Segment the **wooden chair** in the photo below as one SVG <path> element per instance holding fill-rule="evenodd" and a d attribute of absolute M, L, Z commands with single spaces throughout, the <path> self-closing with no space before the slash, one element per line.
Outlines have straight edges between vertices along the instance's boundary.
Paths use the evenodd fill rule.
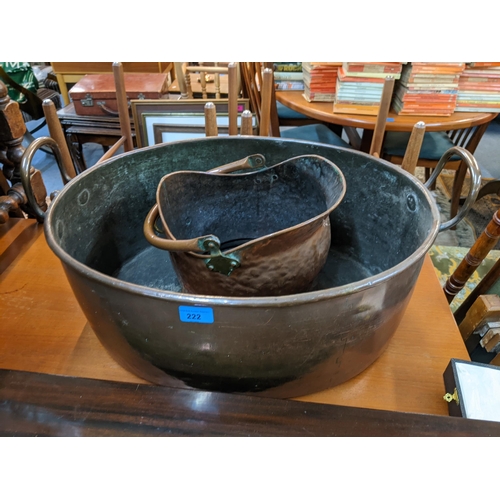
<path fill-rule="evenodd" d="M 117 104 L 120 126 L 121 136 L 114 145 L 110 147 L 96 163 L 99 163 L 109 158 L 115 154 L 119 148 L 123 146 L 125 153 L 134 150 L 130 119 L 125 87 L 123 65 L 119 62 L 114 62 L 112 66 L 113 71 L 117 97 Z M 50 136 L 55 140 L 58 145 L 65 164 L 71 163 L 73 169 L 73 163 L 55 107 L 51 101 L 45 100 L 43 103 L 43 109 L 46 119 Z"/>
<path fill-rule="evenodd" d="M 489 295 L 491 289 L 500 278 L 500 259 L 498 259 L 487 273 L 468 295 L 454 313 L 454 317 L 458 325 L 467 348 L 472 357 L 479 356 L 493 364 L 500 365 L 500 330 L 497 326 L 500 322 L 500 297 L 496 295 Z M 477 239 L 467 254 L 446 282 L 443 288 L 447 300 L 450 304 L 459 292 L 463 289 L 470 278 L 500 239 L 500 209 L 494 215 L 483 232 Z"/>
<path fill-rule="evenodd" d="M 214 75 L 214 95 L 217 100 L 223 97 L 225 93 L 221 92 L 221 87 L 220 74 L 228 74 L 228 63 L 199 63 L 199 66 L 188 64 L 190 63 L 175 62 L 175 68 L 176 76 L 181 94 L 181 99 L 190 99 L 194 98 L 192 79 L 199 78 L 201 89 L 201 97 L 205 99 L 209 98 L 209 94 L 207 90 L 207 75 Z M 239 83 L 238 84 L 238 93 L 239 91 Z"/>
<path fill-rule="evenodd" d="M 500 209 L 494 215 L 483 232 L 477 239 L 465 257 L 454 272 L 448 279 L 443 289 L 448 302 L 451 303 L 455 297 L 464 287 L 468 280 L 500 239 Z M 500 264 L 496 264 L 463 303 L 456 313 L 456 318 L 463 319 L 464 312 L 481 293 L 484 293 L 499 276 Z"/>
<path fill-rule="evenodd" d="M 6 223 L 11 217 L 20 218 L 36 218 L 39 222 L 43 221 L 47 207 L 47 191 L 40 171 L 33 167 L 32 160 L 37 150 L 45 146 L 50 147 L 55 157 L 62 179 L 65 184 L 70 181 L 75 174 L 72 164 L 64 164 L 56 143 L 53 139 L 45 137 L 39 138 L 30 143 L 26 148 L 23 144 L 23 139 L 26 132 L 26 126 L 18 103 L 10 99 L 7 89 L 4 83 L 0 80 L 0 163 L 1 167 L 0 172 L 0 224 Z M 48 101 L 53 106 L 53 101 Z"/>
<path fill-rule="evenodd" d="M 324 143 L 349 148 L 353 147 L 325 125 L 320 123 L 295 127 L 281 131 L 277 113 L 275 93 L 273 71 L 266 62 L 263 71 L 261 63 L 241 63 L 241 71 L 244 96 L 249 98 L 251 106 L 259 121 L 259 135 L 264 136 L 283 137 Z M 385 83 L 381 105 L 373 138 L 370 153 L 375 156 L 380 155 L 381 146 L 386 124 L 394 82 L 394 78 L 388 78 Z"/>
<path fill-rule="evenodd" d="M 426 168 L 426 179 L 429 178 L 431 170 L 435 168 L 439 160 L 446 151 L 454 146 L 460 146 L 473 154 L 489 124 L 480 125 L 460 130 L 453 130 L 446 132 L 427 132 L 424 136 L 418 161 L 418 166 Z M 396 164 L 402 164 L 403 159 L 410 135 L 410 133 L 400 132 L 387 132 L 384 141 L 382 149 L 382 158 Z M 445 168 L 456 171 L 452 191 L 450 216 L 453 217 L 457 214 L 460 202 L 460 195 L 467 170 L 466 164 L 457 156 L 449 161 Z"/>
<path fill-rule="evenodd" d="M 229 135 L 238 135 L 238 129 L 237 120 L 238 118 L 238 110 L 237 103 L 239 95 L 239 72 L 237 63 L 232 62 L 228 64 L 228 103 Z M 213 102 L 209 102 L 204 105 L 205 123 L 205 132 L 207 137 L 218 136 L 218 128 L 216 116 L 216 107 Z M 240 135 L 252 135 L 253 131 L 252 114 L 248 109 L 242 112 L 241 130 Z"/>

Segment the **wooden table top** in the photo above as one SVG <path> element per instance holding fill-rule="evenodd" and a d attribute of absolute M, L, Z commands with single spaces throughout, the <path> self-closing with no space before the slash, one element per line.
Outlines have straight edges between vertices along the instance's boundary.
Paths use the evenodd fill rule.
<path fill-rule="evenodd" d="M 0 369 L 17 370 L 144 384 L 148 383 L 118 365 L 103 348 L 88 324 L 67 281 L 60 262 L 46 244 L 43 227 L 31 220 L 11 219 L 6 225 L 0 225 L 0 282 L 2 299 L 0 305 Z M 342 405 L 346 406 L 440 415 L 448 415 L 447 405 L 443 398 L 444 392 L 443 373 L 451 358 L 469 360 L 468 355 L 430 260 L 427 256 L 405 315 L 393 338 L 380 358 L 361 374 L 345 383 L 322 392 L 298 398 L 302 401 Z"/>
<path fill-rule="evenodd" d="M 276 93 L 276 99 L 284 105 L 311 118 L 325 122 L 345 126 L 373 130 L 377 121 L 377 116 L 333 113 L 333 102 L 308 102 L 303 96 L 303 91 L 282 91 Z M 448 117 L 443 117 L 399 115 L 391 111 L 388 116 L 386 127 L 387 131 L 411 132 L 413 125 L 419 121 L 424 121 L 426 125 L 426 131 L 443 131 L 467 128 L 489 122 L 496 117 L 496 113 L 457 112 Z"/>

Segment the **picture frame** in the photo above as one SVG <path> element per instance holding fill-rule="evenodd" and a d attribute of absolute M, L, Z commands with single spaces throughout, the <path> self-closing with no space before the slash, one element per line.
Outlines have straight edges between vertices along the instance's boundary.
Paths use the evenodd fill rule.
<path fill-rule="evenodd" d="M 216 105 L 219 135 L 228 135 L 228 99 L 187 99 L 181 100 L 159 99 L 130 100 L 135 127 L 137 146 L 140 148 L 156 144 L 194 138 L 200 138 L 205 136 L 205 126 L 204 107 L 207 102 L 212 102 Z M 250 109 L 250 99 L 238 99 L 238 127 L 240 126 L 241 112 Z M 257 128 L 257 119 L 253 116 L 253 125 L 255 132 Z"/>

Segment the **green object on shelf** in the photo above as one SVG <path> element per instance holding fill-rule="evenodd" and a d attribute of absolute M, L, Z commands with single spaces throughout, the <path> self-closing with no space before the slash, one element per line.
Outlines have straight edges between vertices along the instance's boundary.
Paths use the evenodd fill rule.
<path fill-rule="evenodd" d="M 28 62 L 0 62 L 0 65 L 9 76 L 15 82 L 25 88 L 36 94 L 39 87 L 39 84 L 31 67 Z M 19 91 L 15 89 L 5 81 L 8 89 L 9 97 L 20 104 L 26 102 L 26 97 Z"/>

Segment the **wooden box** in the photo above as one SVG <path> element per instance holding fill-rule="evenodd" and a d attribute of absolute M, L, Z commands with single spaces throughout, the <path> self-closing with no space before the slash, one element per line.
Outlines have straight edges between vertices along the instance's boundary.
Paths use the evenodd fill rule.
<path fill-rule="evenodd" d="M 77 115 L 97 116 L 104 116 L 106 115 L 117 116 L 116 90 L 113 74 L 93 74 L 85 76 L 77 82 L 69 92 L 69 94 L 74 104 L 75 111 Z M 168 83 L 166 74 L 143 73 L 125 73 L 124 77 L 127 99 L 158 99 L 164 97 L 168 92 Z"/>
<path fill-rule="evenodd" d="M 444 398 L 448 403 L 449 416 L 454 416 L 482 420 L 496 421 L 500 422 L 500 367 L 486 364 L 455 359 L 451 360 L 443 375 L 446 392 Z"/>

